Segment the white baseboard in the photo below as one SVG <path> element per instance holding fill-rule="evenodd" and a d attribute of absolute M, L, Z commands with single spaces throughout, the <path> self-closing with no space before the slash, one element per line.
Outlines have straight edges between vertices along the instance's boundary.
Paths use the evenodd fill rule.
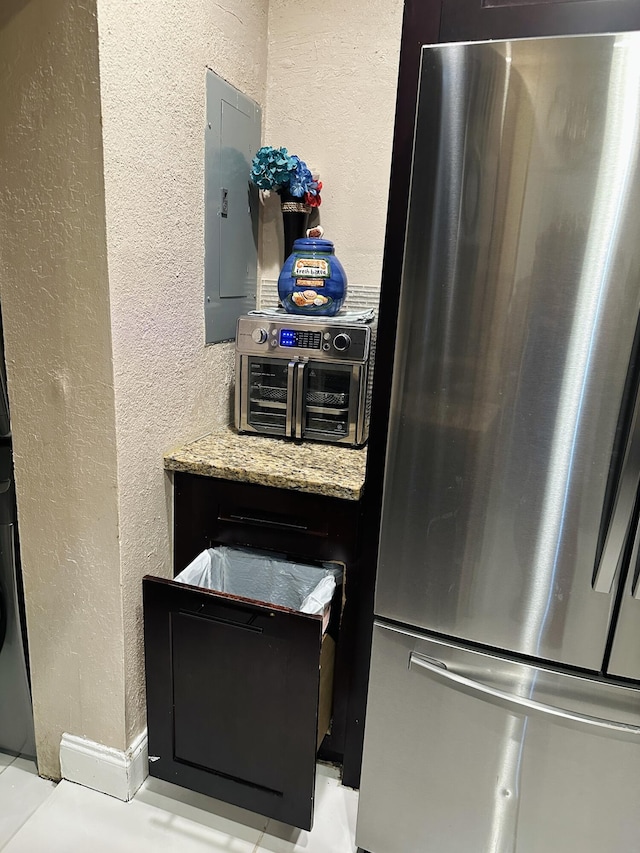
<path fill-rule="evenodd" d="M 130 801 L 148 774 L 148 756 L 147 733 L 145 729 L 124 752 L 87 739 L 66 733 L 62 736 L 60 748 L 60 758 L 62 778 L 110 795 L 124 801 Z"/>

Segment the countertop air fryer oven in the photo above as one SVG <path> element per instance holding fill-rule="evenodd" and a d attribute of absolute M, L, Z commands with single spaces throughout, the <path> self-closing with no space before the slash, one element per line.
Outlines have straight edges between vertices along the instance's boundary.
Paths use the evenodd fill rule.
<path fill-rule="evenodd" d="M 368 435 L 372 359 L 375 337 L 375 323 L 346 323 L 338 318 L 310 318 L 291 315 L 273 316 L 250 315 L 239 317 L 236 340 L 236 377 L 235 420 L 238 431 L 295 439 L 304 439 L 360 446 L 366 442 Z"/>

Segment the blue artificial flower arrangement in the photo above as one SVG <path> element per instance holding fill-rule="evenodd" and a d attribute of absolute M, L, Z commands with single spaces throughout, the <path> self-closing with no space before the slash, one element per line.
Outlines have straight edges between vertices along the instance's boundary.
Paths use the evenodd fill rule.
<path fill-rule="evenodd" d="M 251 175 L 252 182 L 261 190 L 287 191 L 293 196 L 304 200 L 306 204 L 315 207 L 321 204 L 320 193 L 322 183 L 314 179 L 306 163 L 295 155 L 290 155 L 285 147 L 275 148 L 271 146 L 263 146 L 257 152 L 252 162 Z"/>

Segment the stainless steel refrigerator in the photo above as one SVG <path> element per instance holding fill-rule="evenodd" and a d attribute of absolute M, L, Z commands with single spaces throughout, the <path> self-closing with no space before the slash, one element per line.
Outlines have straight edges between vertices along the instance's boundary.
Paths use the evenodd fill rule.
<path fill-rule="evenodd" d="M 639 529 L 640 427 L 638 393 L 640 367 L 640 33 L 429 46 L 423 50 L 391 405 L 376 594 L 376 610 L 357 835 L 358 846 L 370 853 L 627 853 L 640 850 L 640 636 Z"/>

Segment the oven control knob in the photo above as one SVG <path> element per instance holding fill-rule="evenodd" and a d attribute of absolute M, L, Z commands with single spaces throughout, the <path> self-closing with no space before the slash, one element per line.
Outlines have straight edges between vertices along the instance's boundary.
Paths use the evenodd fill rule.
<path fill-rule="evenodd" d="M 349 348 L 351 344 L 351 339 L 349 335 L 345 333 L 341 333 L 335 336 L 333 341 L 333 345 L 336 350 L 340 352 L 346 352 Z"/>
<path fill-rule="evenodd" d="M 252 331 L 251 336 L 254 342 L 258 344 L 263 343 L 267 340 L 268 334 L 267 330 L 263 328 L 257 328 Z"/>

